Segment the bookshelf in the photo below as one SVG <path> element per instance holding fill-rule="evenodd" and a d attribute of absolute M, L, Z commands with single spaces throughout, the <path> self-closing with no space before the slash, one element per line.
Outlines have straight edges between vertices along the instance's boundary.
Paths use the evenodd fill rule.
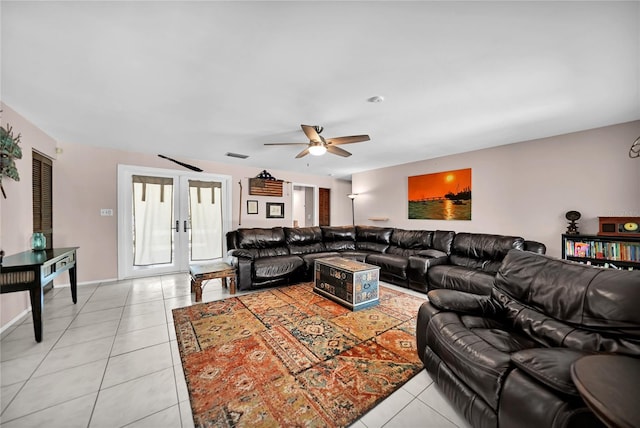
<path fill-rule="evenodd" d="M 640 237 L 622 237 L 587 235 L 578 235 L 562 234 L 562 258 L 568 260 L 599 266 L 633 270 L 640 269 Z"/>

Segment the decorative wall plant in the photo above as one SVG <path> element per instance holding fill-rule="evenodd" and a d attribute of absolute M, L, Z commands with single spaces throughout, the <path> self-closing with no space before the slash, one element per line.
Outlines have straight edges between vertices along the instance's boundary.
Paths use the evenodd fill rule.
<path fill-rule="evenodd" d="M 14 136 L 12 128 L 7 123 L 6 127 L 0 127 L 0 189 L 5 199 L 6 195 L 2 184 L 2 180 L 5 176 L 16 181 L 20 181 L 19 173 L 15 163 L 15 159 L 22 159 L 22 151 L 19 145 L 20 141 L 21 135 Z"/>

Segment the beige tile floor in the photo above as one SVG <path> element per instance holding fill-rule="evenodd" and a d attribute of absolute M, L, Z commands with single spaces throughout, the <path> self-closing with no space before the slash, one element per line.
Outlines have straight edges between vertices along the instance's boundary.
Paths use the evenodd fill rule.
<path fill-rule="evenodd" d="M 70 428 L 75 427 L 193 427 L 193 422 L 175 335 L 171 309 L 192 304 L 196 296 L 191 294 L 187 274 L 180 274 L 78 286 L 78 304 L 72 304 L 69 287 L 56 288 L 45 295 L 44 318 L 44 340 L 40 343 L 35 342 L 30 313 L 4 331 L 0 341 L 0 424 L 3 428 L 24 427 Z M 355 423 L 353 427 L 435 427 L 452 428 L 469 426 L 444 398 L 427 373 L 423 371 Z M 229 297 L 229 293 L 217 279 L 206 284 L 202 300 L 209 301 Z M 409 290 L 389 285 L 404 292 Z"/>

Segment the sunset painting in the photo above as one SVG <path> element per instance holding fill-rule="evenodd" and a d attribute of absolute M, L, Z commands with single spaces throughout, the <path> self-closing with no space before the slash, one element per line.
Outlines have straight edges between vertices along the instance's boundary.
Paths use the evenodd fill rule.
<path fill-rule="evenodd" d="M 408 219 L 416 219 L 459 220 L 471 220 L 471 168 L 408 177 Z"/>

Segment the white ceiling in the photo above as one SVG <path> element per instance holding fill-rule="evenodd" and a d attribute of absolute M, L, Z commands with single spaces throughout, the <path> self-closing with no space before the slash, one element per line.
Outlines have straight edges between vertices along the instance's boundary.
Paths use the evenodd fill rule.
<path fill-rule="evenodd" d="M 640 2 L 490 2 L 308 1 L 92 2 L 49 2 L 1 1 L 1 95 L 4 102 L 59 141 L 163 154 L 180 159 L 203 159 L 273 169 L 343 177 L 360 171 L 640 119 Z M 308 142 L 299 124 L 324 126 L 324 138 L 369 133 L 371 141 L 342 147 L 354 153 L 349 159 L 331 155 L 293 159 L 304 147 L 265 147 L 264 142 Z M 251 156 L 245 160 L 227 158 L 227 151 Z M 368 97 L 384 95 L 384 103 L 368 103 Z"/>

